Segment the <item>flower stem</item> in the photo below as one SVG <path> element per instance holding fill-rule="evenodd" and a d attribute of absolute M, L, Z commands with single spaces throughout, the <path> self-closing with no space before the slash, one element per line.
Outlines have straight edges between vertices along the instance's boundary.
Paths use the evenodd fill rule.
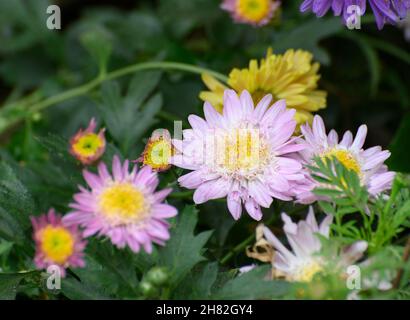
<path fill-rule="evenodd" d="M 157 69 L 162 70 L 175 70 L 198 74 L 207 73 L 219 80 L 226 83 L 228 78 L 222 74 L 206 68 L 177 62 L 171 62 L 161 61 L 159 62 L 146 62 L 134 64 L 108 73 L 102 73 L 97 77 L 89 82 L 77 87 L 68 90 L 50 97 L 46 98 L 31 105 L 25 106 L 27 112 L 20 113 L 11 119 L 1 119 L 3 116 L 0 111 L 0 124 L 1 122 L 0 133 L 14 124 L 28 117 L 49 107 L 73 98 L 85 95 L 105 81 L 112 80 L 133 73 L 146 70 L 153 70 Z M 14 102 L 13 105 L 17 105 L 19 103 Z M 2 109 L 7 109 L 5 105 Z"/>
<path fill-rule="evenodd" d="M 234 257 L 234 255 L 244 250 L 255 238 L 255 234 L 252 234 L 249 236 L 236 246 L 221 259 L 220 263 L 223 265 L 227 263 L 230 259 Z M 264 225 L 268 225 L 272 224 L 279 215 L 279 212 L 275 212 L 281 210 L 278 208 L 280 210 L 275 210 L 275 211 L 268 221 Z M 302 206 L 296 208 L 290 212 L 288 213 L 291 215 L 303 210 L 307 207 L 303 206 Z"/>

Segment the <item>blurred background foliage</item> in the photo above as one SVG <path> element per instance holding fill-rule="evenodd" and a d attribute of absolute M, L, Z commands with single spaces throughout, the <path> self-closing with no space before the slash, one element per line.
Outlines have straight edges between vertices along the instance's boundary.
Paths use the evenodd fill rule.
<path fill-rule="evenodd" d="M 19 188 L 19 194 L 28 195 L 19 200 L 19 208 L 12 208 L 16 213 L 12 219 L 3 212 L 8 209 L 6 202 L 0 205 L 0 235 L 17 246 L 23 238 L 22 230 L 29 230 L 28 215 L 34 212 L 38 214 L 53 206 L 64 213 L 77 184 L 82 182 L 80 167 L 67 152 L 67 140 L 93 116 L 108 129 L 108 148 L 103 160 L 110 162 L 115 152 L 136 160 L 154 128 L 173 128 L 173 120 L 185 120 L 189 113 L 202 114 L 199 92 L 205 88 L 199 76 L 178 72 L 142 72 L 107 81 L 88 94 L 53 105 L 40 113 L 27 108 L 42 99 L 89 82 L 99 74 L 142 61 L 177 61 L 205 67 L 227 74 L 234 67 L 246 67 L 250 58 L 263 58 L 269 46 L 278 54 L 290 48 L 310 50 L 321 64 L 320 87 L 329 93 L 327 109 L 321 111 L 328 128 L 334 127 L 337 131 L 354 130 L 363 122 L 370 128 L 366 146 L 380 145 L 391 150 L 390 169 L 410 173 L 410 44 L 405 41 L 403 31 L 393 26 L 387 26 L 379 32 L 371 15 L 364 17 L 361 30 L 350 31 L 343 26 L 340 19 L 330 16 L 319 19 L 310 14 L 299 14 L 300 1 L 283 0 L 281 17 L 272 24 L 261 28 L 235 24 L 228 15 L 219 8 L 220 0 L 53 0 L 0 0 L 0 101 L 1 155 L 0 179 L 9 183 L 2 190 Z M 221 200 L 199 206 L 199 230 L 215 229 L 209 240 L 207 255 L 215 261 L 231 250 L 243 252 L 243 247 L 235 248 L 246 236 L 253 235 L 256 223 L 246 216 L 235 224 Z M 51 3 L 60 5 L 62 15 L 62 30 L 46 29 L 46 8 Z M 249 261 L 243 253 L 229 261 L 231 266 L 237 267 Z M 163 175 L 162 184 L 166 185 L 180 173 L 176 169 Z M 270 208 L 266 213 L 266 220 L 278 222 L 277 208 Z M 180 208 L 191 201 L 177 195 L 171 201 Z M 215 266 L 209 265 L 205 271 L 216 278 Z M 76 297 L 79 289 L 74 286 L 66 295 Z M 98 261 L 86 261 L 102 272 Z M 101 248 L 101 260 L 111 261 Z M 289 205 L 288 209 L 298 215 L 304 208 L 296 210 Z M 0 250 L 11 250 L 6 244 L 1 244 Z M 124 285 L 125 294 L 132 294 L 131 289 Z M 106 245 L 95 243 L 95 250 Z M 176 296 L 184 290 L 183 284 Z M 83 292 L 96 292 L 88 288 Z"/>

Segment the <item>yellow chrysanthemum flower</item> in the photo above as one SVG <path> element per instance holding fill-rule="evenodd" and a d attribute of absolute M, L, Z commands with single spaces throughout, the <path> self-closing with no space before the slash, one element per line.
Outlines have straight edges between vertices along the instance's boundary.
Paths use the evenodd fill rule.
<path fill-rule="evenodd" d="M 252 95 L 255 105 L 263 97 L 267 94 L 273 94 L 273 102 L 282 99 L 286 99 L 287 107 L 296 109 L 295 119 L 298 124 L 302 124 L 313 119 L 313 112 L 326 107 L 326 100 L 327 92 L 317 89 L 320 76 L 318 72 L 320 65 L 316 62 L 312 62 L 313 56 L 309 51 L 288 49 L 284 54 L 273 54 L 271 49 L 269 49 L 265 58 L 259 62 L 256 60 L 251 60 L 248 68 L 240 69 L 235 68 L 230 72 L 227 84 L 231 88 L 240 93 L 244 90 L 248 90 Z M 210 91 L 204 91 L 200 93 L 200 98 L 211 103 L 217 110 L 222 111 L 223 103 L 223 91 L 229 88 L 208 74 L 203 74 L 202 79 Z"/>

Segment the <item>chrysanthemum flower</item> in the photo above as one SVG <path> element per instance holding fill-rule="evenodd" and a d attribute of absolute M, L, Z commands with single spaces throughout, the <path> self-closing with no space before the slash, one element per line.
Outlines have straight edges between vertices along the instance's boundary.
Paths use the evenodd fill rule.
<path fill-rule="evenodd" d="M 33 235 L 36 245 L 36 252 L 34 261 L 37 268 L 42 269 L 46 269 L 51 265 L 55 265 L 59 267 L 61 271 L 61 275 L 65 276 L 65 269 L 69 267 L 84 267 L 85 263 L 83 259 L 83 251 L 87 243 L 82 238 L 81 233 L 77 230 L 77 226 L 68 226 L 62 222 L 61 216 L 55 213 L 54 209 L 50 209 L 48 213 L 38 217 L 31 217 L 34 232 Z"/>
<path fill-rule="evenodd" d="M 148 165 L 155 171 L 159 172 L 168 170 L 171 166 L 170 159 L 174 152 L 171 140 L 171 136 L 168 130 L 159 130 L 161 131 L 156 131 L 152 134 L 145 147 L 144 151 L 142 155 L 138 160 L 144 164 L 142 165 Z"/>
<path fill-rule="evenodd" d="M 176 215 L 177 211 L 174 207 L 163 202 L 172 189 L 168 188 L 155 193 L 159 181 L 157 174 L 147 165 L 138 171 L 135 165 L 130 172 L 128 159 L 122 165 L 118 156 L 114 156 L 112 167 L 112 176 L 108 171 L 107 167 L 103 162 L 98 165 L 98 175 L 84 170 L 83 175 L 90 189 L 80 187 L 80 192 L 74 195 L 74 202 L 69 205 L 74 210 L 64 217 L 64 222 L 71 224 L 78 224 L 84 227 L 84 236 L 87 237 L 95 234 L 104 235 L 110 238 L 112 243 L 121 249 L 127 245 L 135 252 L 139 252 L 141 245 L 147 253 L 152 253 L 152 242 L 162 245 L 169 239 L 169 223 L 165 220 Z"/>
<path fill-rule="evenodd" d="M 311 11 L 319 17 L 323 16 L 332 8 L 334 15 L 338 16 L 342 15 L 345 22 L 350 14 L 348 10 L 349 6 L 354 5 L 358 6 L 362 15 L 366 12 L 366 0 L 304 0 L 300 8 L 301 12 Z M 369 0 L 370 6 L 375 16 L 377 25 L 379 29 L 382 29 L 385 23 L 396 24 L 399 19 L 403 19 L 406 15 L 406 13 L 410 8 L 410 0 Z"/>
<path fill-rule="evenodd" d="M 267 94 L 272 94 L 274 102 L 285 98 L 288 108 L 293 108 L 296 110 L 295 119 L 298 124 L 302 124 L 313 119 L 312 113 L 326 106 L 326 91 L 317 90 L 318 82 L 320 76 L 318 73 L 319 67 L 319 63 L 312 63 L 312 54 L 306 51 L 300 50 L 288 50 L 282 55 L 278 55 L 272 54 L 271 50 L 268 50 L 266 58 L 261 60 L 259 64 L 256 60 L 251 60 L 249 64 L 249 68 L 241 69 L 234 69 L 230 72 L 228 82 L 229 87 L 239 93 L 246 89 L 251 95 L 256 104 Z M 210 102 L 218 111 L 222 112 L 223 98 L 223 93 L 226 87 L 210 75 L 204 74 L 202 78 L 205 84 L 211 91 L 204 91 L 200 93 L 200 98 L 204 101 Z"/>
<path fill-rule="evenodd" d="M 282 219 L 284 223 L 283 229 L 292 250 L 287 249 L 273 233 L 265 226 L 263 229 L 264 236 L 267 242 L 271 244 L 275 250 L 272 263 L 274 276 L 280 278 L 284 278 L 288 281 L 295 282 L 310 282 L 315 275 L 326 270 L 328 266 L 336 266 L 342 274 L 346 272 L 346 267 L 352 264 L 362 257 L 367 248 L 367 242 L 363 241 L 358 241 L 343 250 L 340 256 L 334 257 L 330 260 L 321 253 L 322 245 L 317 234 L 327 238 L 329 237 L 329 229 L 333 217 L 329 215 L 318 225 L 312 208 L 310 208 L 307 218 L 297 223 L 293 223 L 290 217 L 282 212 Z"/>
<path fill-rule="evenodd" d="M 320 116 L 315 116 L 313 123 L 312 128 L 307 124 L 302 126 L 301 130 L 305 140 L 301 143 L 307 145 L 300 153 L 303 159 L 310 165 L 314 157 L 329 158 L 335 158 L 348 169 L 356 172 L 361 181 L 362 185 L 366 186 L 371 195 L 376 195 L 390 188 L 394 176 L 394 172 L 389 172 L 383 162 L 390 156 L 390 152 L 386 150 L 383 151 L 380 146 L 377 146 L 364 150 L 363 147 L 367 133 L 367 127 L 364 125 L 360 126 L 354 140 L 351 131 L 346 131 L 340 143 L 337 133 L 332 129 L 327 136 L 323 121 Z M 310 203 L 318 199 L 311 191 L 320 184 L 311 180 L 308 190 L 299 194 L 298 199 L 304 203 Z"/>
<path fill-rule="evenodd" d="M 224 0 L 220 7 L 230 13 L 235 22 L 240 23 L 249 24 L 255 26 L 262 26 L 268 24 L 271 20 L 273 16 L 276 11 L 280 6 L 280 1 L 276 0 Z"/>
<path fill-rule="evenodd" d="M 278 101 L 270 109 L 272 96 L 268 95 L 263 98 L 255 108 L 249 92 L 243 91 L 240 97 L 232 90 L 226 90 L 224 96 L 224 107 L 222 115 L 215 110 L 210 103 L 205 102 L 204 107 L 205 120 L 195 115 L 189 115 L 188 120 L 193 129 L 183 130 L 183 140 L 172 140 L 177 152 L 171 160 L 174 165 L 194 171 L 179 178 L 180 185 L 190 189 L 196 189 L 193 198 L 195 203 L 200 204 L 212 199 L 227 197 L 228 208 L 235 220 L 241 216 L 242 203 L 251 217 L 257 220 L 262 218 L 261 207 L 269 208 L 274 198 L 290 201 L 294 182 L 305 178 L 301 173 L 302 165 L 290 157 L 303 146 L 296 144 L 292 135 L 296 126 L 294 119 L 295 110 L 286 110 L 285 100 Z"/>
<path fill-rule="evenodd" d="M 88 126 L 85 130 L 81 129 L 71 138 L 70 143 L 70 153 L 76 158 L 84 165 L 89 165 L 97 161 L 101 157 L 105 150 L 106 146 L 106 142 L 104 134 L 105 129 L 101 129 L 98 133 L 94 132 L 96 128 L 96 122 L 94 118 L 92 118 Z"/>

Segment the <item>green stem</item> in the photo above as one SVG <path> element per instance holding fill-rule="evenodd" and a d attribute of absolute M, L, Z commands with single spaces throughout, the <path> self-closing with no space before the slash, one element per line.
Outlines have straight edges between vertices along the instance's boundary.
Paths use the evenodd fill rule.
<path fill-rule="evenodd" d="M 193 193 L 193 191 L 191 190 L 187 191 L 179 192 L 174 192 L 169 195 L 168 198 L 173 198 L 182 199 L 186 198 L 187 199 L 192 199 Z"/>
<path fill-rule="evenodd" d="M 227 263 L 234 255 L 244 250 L 255 238 L 255 234 L 252 234 L 249 236 L 236 246 L 222 258 L 220 262 L 222 265 Z M 279 215 L 280 211 L 279 207 L 273 214 L 271 218 L 264 225 L 268 225 L 272 224 Z M 300 206 L 302 207 L 298 207 L 293 210 L 289 212 L 288 211 L 289 215 L 292 215 L 299 212 L 303 210 L 305 210 L 306 206 Z"/>
<path fill-rule="evenodd" d="M 236 246 L 221 259 L 220 263 L 223 265 L 227 263 L 234 255 L 242 251 L 254 240 L 255 236 L 256 235 L 252 234 L 249 236 L 244 240 Z"/>
<path fill-rule="evenodd" d="M 102 73 L 96 78 L 87 83 L 55 95 L 33 104 L 27 108 L 29 112 L 18 116 L 7 123 L 0 129 L 2 131 L 19 121 L 34 113 L 39 112 L 51 106 L 73 98 L 81 96 L 86 94 L 106 81 L 111 80 L 130 74 L 141 71 L 158 69 L 163 70 L 176 70 L 198 74 L 207 73 L 219 80 L 226 83 L 228 78 L 224 75 L 206 68 L 191 65 L 177 62 L 145 62 L 135 64 L 107 73 Z"/>

